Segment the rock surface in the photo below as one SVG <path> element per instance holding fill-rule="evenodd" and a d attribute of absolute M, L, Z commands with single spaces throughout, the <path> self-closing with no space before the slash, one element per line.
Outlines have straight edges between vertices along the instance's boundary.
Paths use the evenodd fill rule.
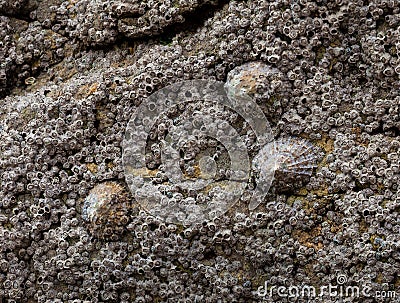
<path fill-rule="evenodd" d="M 400 2 L 393 0 L 312 0 L 187 1 L 169 0 L 126 1 L 50 0 L 0 0 L 0 280 L 0 301 L 11 302 L 262 302 L 289 302 L 290 298 L 259 290 L 265 285 L 283 287 L 308 285 L 318 289 L 330 285 L 369 287 L 369 296 L 347 298 L 353 302 L 377 302 L 377 291 L 386 293 L 381 302 L 395 302 L 394 294 L 400 295 L 400 218 L 400 118 L 399 114 L 400 94 Z M 131 113 L 152 93 L 165 86 L 182 80 L 207 79 L 226 81 L 229 72 L 245 62 L 263 62 L 280 76 L 257 87 L 252 96 L 267 117 L 276 138 L 295 136 L 304 138 L 323 149 L 325 156 L 313 171 L 309 181 L 300 188 L 282 192 L 274 187 L 254 213 L 246 210 L 246 197 L 220 218 L 192 226 L 166 223 L 149 215 L 136 204 L 125 184 L 121 145 Z M 89 227 L 83 215 L 85 201 L 92 190 L 105 182 L 116 182 L 130 208 L 114 235 Z M 237 122 L 250 156 L 259 149 L 251 129 L 231 115 Z M 149 170 L 159 165 L 158 142 L 148 152 Z M 316 296 L 311 302 L 337 302 L 338 298 Z M 206 195 L 194 195 L 198 204 L 208 200 Z M 217 152 L 223 160 L 223 149 Z"/>

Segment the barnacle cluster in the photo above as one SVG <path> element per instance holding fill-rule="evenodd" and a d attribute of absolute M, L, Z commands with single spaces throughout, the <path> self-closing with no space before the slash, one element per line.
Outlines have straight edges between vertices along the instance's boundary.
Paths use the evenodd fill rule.
<path fill-rule="evenodd" d="M 13 16 L 17 17 L 18 16 L 25 18 L 29 17 L 30 12 L 37 6 L 37 4 L 35 0 L 18 0 L 14 1 L 10 0 L 2 0 L 0 3 L 0 12 L 2 15 Z"/>
<path fill-rule="evenodd" d="M 399 115 L 400 87 L 400 3 L 394 0 L 342 0 L 338 1 L 280 0 L 218 1 L 216 6 L 207 6 L 205 1 L 145 1 L 122 2 L 80 1 L 0 1 L 0 243 L 0 301 L 13 302 L 262 302 L 257 289 L 261 286 L 316 286 L 337 285 L 338 274 L 347 276 L 346 286 L 368 286 L 371 295 L 341 299 L 354 302 L 396 302 L 400 294 L 399 273 L 400 120 Z M 306 179 L 287 189 L 287 182 L 276 182 L 257 207 L 250 212 L 246 205 L 258 179 L 251 175 L 241 198 L 226 214 L 189 226 L 178 223 L 167 223 L 141 209 L 127 191 L 122 155 L 122 144 L 126 128 L 133 113 L 155 91 L 182 80 L 203 79 L 233 82 L 243 88 L 240 67 L 248 65 L 248 75 L 266 72 L 267 81 L 261 81 L 250 93 L 269 121 L 278 149 L 291 151 L 276 168 L 282 172 L 280 179 L 290 178 L 285 171 L 289 165 L 296 172 L 306 172 Z M 160 147 L 156 140 L 167 135 L 170 120 L 176 125 L 190 115 L 196 105 L 235 127 L 251 158 L 263 151 L 252 128 L 246 124 L 239 111 L 225 110 L 211 102 L 174 107 L 150 133 L 151 137 L 146 144 L 146 165 L 149 170 L 160 169 Z M 191 178 L 201 175 L 216 152 L 215 166 L 204 174 L 224 178 L 222 167 L 230 162 L 219 142 L 207 139 L 208 154 L 190 141 L 180 151 L 182 172 Z M 93 197 L 106 197 L 112 185 L 117 194 L 105 208 L 91 208 Z M 165 183 L 167 195 L 179 199 L 193 192 Z M 291 148 L 297 144 L 304 151 L 305 162 L 296 166 L 292 156 L 304 156 Z M 265 302 L 291 302 L 275 292 Z M 337 302 L 338 297 L 317 297 L 311 302 Z M 122 224 L 103 229 L 105 217 Z M 151 181 L 163 185 L 166 176 L 162 172 Z M 203 20 L 191 23 L 190 15 L 198 12 Z M 188 19 L 183 27 L 168 27 L 182 22 L 180 15 Z M 91 221 L 88 211 L 103 219 Z M 192 198 L 207 201 L 207 196 L 199 194 Z M 168 10 L 172 21 L 164 21 Z M 300 303 L 307 298 L 294 298 Z"/>
<path fill-rule="evenodd" d="M 68 1 L 61 1 L 55 5 L 50 6 L 50 10 L 44 11 L 40 4 L 37 10 L 37 18 L 44 27 L 53 29 L 55 32 L 81 43 L 92 46 L 106 46 L 118 41 L 121 37 L 128 38 L 137 38 L 153 36 L 157 35 L 163 32 L 166 28 L 184 23 L 187 18 L 192 18 L 206 7 L 210 8 L 216 5 L 216 1 L 205 0 L 175 1 L 168 0 L 164 1 L 157 1 L 149 0 L 141 1 L 137 0 L 107 1 L 96 0 L 96 1 L 79 0 L 75 1 L 73 5 Z"/>
<path fill-rule="evenodd" d="M 41 71 L 46 71 L 51 65 L 61 61 L 67 51 L 65 44 L 68 39 L 50 30 L 43 28 L 39 21 L 29 22 L 6 15 L 0 15 L 0 96 L 3 97 L 8 94 L 11 88 L 16 85 L 25 87 L 34 83 L 34 77 L 37 77 Z M 13 5 L 19 3 L 13 1 Z"/>

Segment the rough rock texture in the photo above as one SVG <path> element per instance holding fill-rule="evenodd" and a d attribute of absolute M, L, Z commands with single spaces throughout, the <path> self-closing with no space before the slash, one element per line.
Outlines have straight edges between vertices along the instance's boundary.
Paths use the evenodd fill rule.
<path fill-rule="evenodd" d="M 11 302 L 262 302 L 290 302 L 276 293 L 264 297 L 257 289 L 261 286 L 320 286 L 335 285 L 369 287 L 368 296 L 342 298 L 352 302 L 396 302 L 400 294 L 400 218 L 400 119 L 399 115 L 400 93 L 400 3 L 394 0 L 196 1 L 84 1 L 0 1 L 0 167 L 1 181 L 0 204 L 0 301 Z M 222 217 L 191 227 L 165 223 L 147 214 L 132 199 L 126 224 L 114 235 L 98 236 L 83 218 L 85 200 L 93 188 L 104 182 L 115 182 L 124 187 L 121 144 L 131 113 L 154 91 L 182 79 L 213 79 L 225 81 L 229 71 L 248 61 L 262 61 L 279 72 L 280 77 L 257 88 L 254 98 L 268 118 L 276 138 L 299 136 L 324 149 L 325 156 L 304 186 L 282 194 L 274 189 L 254 212 L 249 213 L 241 202 Z M 244 128 L 242 134 L 251 155 L 255 145 L 252 132 Z M 338 302 L 338 297 L 311 297 L 310 302 Z M 384 292 L 386 298 L 377 299 L 377 291 Z M 157 160 L 154 152 L 149 154 L 149 162 Z M 306 302 L 301 296 L 291 301 Z"/>

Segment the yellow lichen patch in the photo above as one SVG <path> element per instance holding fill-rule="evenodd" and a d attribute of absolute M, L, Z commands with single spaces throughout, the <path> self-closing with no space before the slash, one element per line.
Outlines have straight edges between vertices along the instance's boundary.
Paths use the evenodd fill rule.
<path fill-rule="evenodd" d="M 103 130 L 105 128 L 112 126 L 115 121 L 110 117 L 108 115 L 110 112 L 101 107 L 97 107 L 97 111 L 96 118 L 99 122 L 99 130 Z"/>
<path fill-rule="evenodd" d="M 89 88 L 88 95 L 90 95 L 97 91 L 99 84 L 97 83 L 93 83 Z"/>
<path fill-rule="evenodd" d="M 78 99 L 85 98 L 94 93 L 97 91 L 99 84 L 97 83 L 91 83 L 93 84 L 89 84 L 83 85 L 80 87 L 75 95 L 76 98 Z"/>
<path fill-rule="evenodd" d="M 274 95 L 270 97 L 266 102 L 267 104 L 272 105 L 276 104 L 278 102 L 282 99 L 282 96 L 280 95 Z M 307 138 L 305 139 L 308 139 L 308 135 Z"/>
<path fill-rule="evenodd" d="M 326 52 L 326 48 L 323 46 L 319 46 L 321 47 L 318 47 L 316 51 L 315 64 L 318 64 L 324 57 Z"/>
<path fill-rule="evenodd" d="M 194 170 L 194 174 L 193 175 L 189 175 L 186 171 L 183 171 L 183 176 L 189 179 L 197 178 L 201 178 L 202 176 L 200 168 L 198 165 L 193 165 Z"/>
<path fill-rule="evenodd" d="M 109 169 L 113 169 L 115 166 L 115 164 L 113 162 L 109 162 L 108 164 L 107 162 L 107 166 Z"/>
<path fill-rule="evenodd" d="M 115 91 L 116 87 L 117 89 L 117 84 L 114 82 L 113 82 L 110 87 L 110 90 Z"/>
<path fill-rule="evenodd" d="M 21 112 L 21 117 L 23 118 L 24 122 L 25 124 L 34 118 L 35 118 L 36 114 L 30 107 L 25 107 Z"/>
<path fill-rule="evenodd" d="M 360 127 L 353 127 L 352 130 L 352 132 L 358 136 L 361 135 L 362 131 Z"/>
<path fill-rule="evenodd" d="M 309 232 L 307 232 L 299 230 L 295 230 L 293 233 L 293 237 L 299 241 L 302 245 L 310 248 L 314 248 L 315 250 L 319 250 L 323 248 L 323 245 L 320 241 L 316 244 L 312 242 L 312 239 L 320 235 L 321 233 L 321 228 L 322 227 L 318 226 L 314 228 Z"/>
<path fill-rule="evenodd" d="M 302 188 L 298 190 L 297 194 L 301 196 L 305 196 L 309 193 L 308 192 L 306 188 Z"/>
<path fill-rule="evenodd" d="M 295 195 L 291 195 L 293 196 L 289 196 L 287 199 L 286 203 L 289 205 L 293 205 L 295 201 L 299 200 L 304 201 L 304 198 L 303 197 L 299 197 Z"/>
<path fill-rule="evenodd" d="M 93 174 L 97 173 L 98 169 L 98 168 L 97 164 L 93 163 L 87 163 L 86 165 L 89 171 L 93 173 Z"/>
<path fill-rule="evenodd" d="M 3 227 L 8 230 L 12 230 L 13 226 L 11 223 L 5 223 L 7 224 L 3 224 Z"/>
<path fill-rule="evenodd" d="M 150 178 L 155 177 L 158 172 L 158 170 L 150 170 L 146 168 L 139 168 L 139 169 L 131 167 L 132 166 L 126 166 L 126 172 L 133 175 L 134 176 L 140 176 L 144 178 Z"/>
<path fill-rule="evenodd" d="M 100 124 L 103 120 L 107 119 L 106 113 L 107 112 L 100 108 L 97 108 L 98 112 L 97 111 L 96 119 L 100 121 Z"/>
<path fill-rule="evenodd" d="M 340 39 L 336 38 L 332 40 L 330 44 L 331 47 L 341 46 L 342 45 L 342 41 Z"/>
<path fill-rule="evenodd" d="M 241 79 L 243 81 L 236 87 L 239 89 L 245 89 L 248 94 L 255 94 L 256 90 L 256 87 L 257 83 L 256 79 L 253 74 L 245 73 Z"/>
<path fill-rule="evenodd" d="M 40 61 L 39 60 L 35 60 L 32 64 L 32 68 L 35 68 L 36 69 L 40 67 Z"/>
<path fill-rule="evenodd" d="M 330 231 L 333 233 L 337 233 L 342 231 L 343 229 L 343 227 L 334 223 L 335 222 L 329 221 L 328 222 L 331 226 Z"/>
<path fill-rule="evenodd" d="M 382 241 L 384 241 L 386 239 L 385 236 L 379 236 L 375 234 L 376 235 L 371 235 L 370 240 L 371 243 L 374 250 L 379 250 L 377 249 L 382 248 L 382 244 L 383 243 L 379 244 L 381 240 Z M 376 241 L 376 239 L 380 240 L 380 241 Z"/>
<path fill-rule="evenodd" d="M 325 197 L 329 194 L 328 189 L 328 187 L 326 186 L 319 188 L 315 190 L 312 190 L 311 193 L 317 195 L 319 197 Z"/>
<path fill-rule="evenodd" d="M 326 153 L 332 153 L 334 149 L 334 140 L 331 139 L 326 136 L 324 136 L 319 140 L 317 140 L 315 141 L 316 145 L 323 149 L 325 152 Z"/>
<path fill-rule="evenodd" d="M 378 193 L 382 194 L 385 190 L 387 188 L 381 183 L 377 183 L 377 189 Z"/>
<path fill-rule="evenodd" d="M 300 135 L 299 133 L 299 137 L 305 139 L 310 140 L 309 134 L 305 133 L 301 133 Z"/>
<path fill-rule="evenodd" d="M 331 139 L 325 136 L 322 139 L 315 141 L 316 145 L 325 151 L 325 155 L 318 165 L 318 169 L 322 168 L 327 166 L 327 161 L 326 163 L 327 156 L 333 152 L 334 148 L 334 140 Z M 312 193 L 317 195 L 318 196 L 324 196 L 328 195 L 328 187 L 329 186 L 325 185 L 320 188 L 311 191 Z M 338 172 L 336 173 L 341 173 L 339 172 Z"/>
<path fill-rule="evenodd" d="M 67 8 L 69 9 L 73 7 L 74 7 L 77 2 L 77 0 L 70 0 L 68 5 Z"/>
<path fill-rule="evenodd" d="M 369 227 L 367 223 L 363 220 L 363 221 L 360 222 L 359 229 L 360 233 L 366 232 L 368 231 L 368 227 Z"/>

